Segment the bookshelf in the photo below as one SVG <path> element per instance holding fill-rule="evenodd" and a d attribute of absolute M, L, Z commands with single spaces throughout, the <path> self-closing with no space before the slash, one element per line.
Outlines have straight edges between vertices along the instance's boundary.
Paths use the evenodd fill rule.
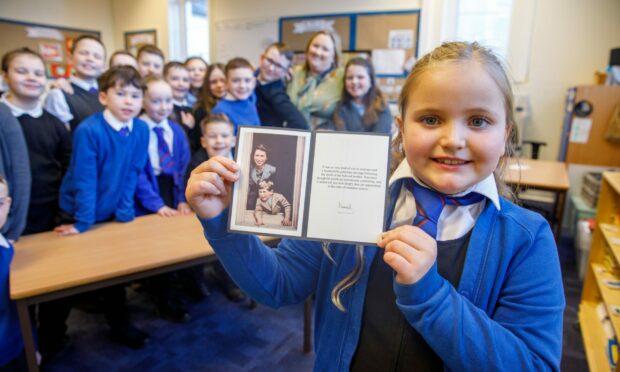
<path fill-rule="evenodd" d="M 620 285 L 614 287 L 614 281 L 620 282 L 620 172 L 604 172 L 597 209 L 595 230 L 593 234 L 591 247 L 579 311 L 579 320 L 590 371 L 609 371 L 613 368 L 610 362 L 609 333 L 615 333 L 617 339 L 620 333 Z M 606 309 L 610 321 L 604 327 L 601 312 L 602 308 Z M 613 354 L 613 358 L 617 361 L 617 355 Z"/>

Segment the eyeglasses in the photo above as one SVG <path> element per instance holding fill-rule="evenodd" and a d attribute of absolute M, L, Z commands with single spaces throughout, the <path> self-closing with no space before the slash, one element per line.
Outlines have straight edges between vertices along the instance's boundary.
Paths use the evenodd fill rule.
<path fill-rule="evenodd" d="M 271 65 L 280 69 L 286 72 L 287 70 L 288 72 L 288 68 L 270 58 L 271 57 L 265 57 L 265 58 Z"/>

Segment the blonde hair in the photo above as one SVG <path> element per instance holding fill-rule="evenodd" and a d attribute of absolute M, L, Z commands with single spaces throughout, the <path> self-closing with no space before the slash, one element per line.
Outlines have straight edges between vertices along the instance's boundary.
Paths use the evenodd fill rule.
<path fill-rule="evenodd" d="M 459 42 L 446 42 L 421 58 L 416 64 L 408 76 L 401 90 L 398 104 L 401 117 L 404 121 L 411 91 L 422 75 L 441 63 L 449 63 L 471 61 L 476 61 L 482 66 L 495 82 L 502 93 L 505 108 L 507 131 L 505 152 L 494 172 L 499 193 L 506 198 L 513 200 L 514 196 L 503 180 L 503 174 L 506 163 L 506 159 L 514 154 L 514 141 L 516 137 L 516 129 L 513 110 L 513 95 L 510 81 L 501 62 L 493 52 L 477 43 Z M 335 306 L 342 311 L 345 311 L 340 299 L 342 292 L 356 283 L 361 276 L 364 267 L 363 246 L 356 244 L 356 260 L 354 270 L 337 284 L 332 290 L 331 299 Z M 391 169 L 392 173 L 405 157 L 404 150 L 402 146 L 402 134 L 400 130 L 392 144 L 392 164 Z M 330 260 L 334 261 L 328 251 L 328 246 L 324 244 L 323 249 Z"/>

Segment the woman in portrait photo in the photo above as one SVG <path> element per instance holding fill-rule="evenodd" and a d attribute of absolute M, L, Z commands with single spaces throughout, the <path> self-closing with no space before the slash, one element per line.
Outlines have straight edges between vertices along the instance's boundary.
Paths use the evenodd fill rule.
<path fill-rule="evenodd" d="M 258 196 L 259 183 L 262 181 L 273 181 L 276 171 L 276 167 L 267 163 L 269 151 L 266 145 L 262 144 L 258 144 L 253 151 L 252 162 L 250 167 L 248 197 L 246 207 L 246 209 L 251 210 L 255 209 Z"/>

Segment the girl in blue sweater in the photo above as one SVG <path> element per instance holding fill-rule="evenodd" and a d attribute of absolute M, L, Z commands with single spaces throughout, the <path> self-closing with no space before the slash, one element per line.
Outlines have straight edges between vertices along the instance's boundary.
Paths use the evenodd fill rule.
<path fill-rule="evenodd" d="M 562 316 L 565 303 L 555 242 L 547 222 L 539 215 L 516 206 L 505 197 L 501 176 L 504 162 L 512 152 L 509 140 L 514 129 L 512 98 L 510 83 L 498 59 L 488 50 L 475 43 L 454 42 L 444 44 L 421 59 L 407 78 L 400 97 L 394 168 L 390 181 L 390 198 L 385 231 L 378 239 L 377 247 L 345 244 L 330 244 L 324 255 L 321 243 L 284 239 L 275 251 L 264 246 L 257 237 L 226 232 L 231 185 L 239 179 L 238 166 L 227 158 L 213 158 L 193 171 L 186 193 L 187 199 L 201 219 L 206 235 L 221 261 L 239 286 L 258 301 L 275 307 L 303 301 L 314 293 L 316 297 L 315 312 L 316 370 L 348 371 L 353 370 L 500 370 L 504 371 L 559 370 L 562 338 Z"/>

